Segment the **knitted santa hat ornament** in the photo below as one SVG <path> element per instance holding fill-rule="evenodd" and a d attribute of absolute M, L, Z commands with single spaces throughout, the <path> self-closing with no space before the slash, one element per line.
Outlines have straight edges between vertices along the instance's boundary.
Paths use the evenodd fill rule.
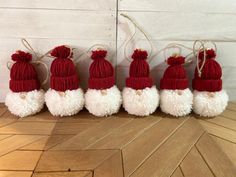
<path fill-rule="evenodd" d="M 130 114 L 136 115 L 139 116 L 147 116 L 151 114 L 155 111 L 159 104 L 159 95 L 156 86 L 153 85 L 153 82 L 149 75 L 150 72 L 149 65 L 146 59 L 148 55 L 147 52 L 139 49 L 136 49 L 133 54 L 132 56 L 133 60 L 130 65 L 129 76 L 126 80 L 126 86 L 123 90 L 122 94 L 123 98 L 123 105 L 125 110 Z"/>
<path fill-rule="evenodd" d="M 40 111 L 43 107 L 44 103 L 44 91 L 40 89 L 40 83 L 38 79 L 37 73 L 34 67 L 31 62 L 32 58 L 32 54 L 21 51 L 16 51 L 11 57 L 14 62 L 15 62 L 12 66 L 10 72 L 10 82 L 9 84 L 10 90 L 6 97 L 5 103 L 8 108 L 10 112 L 17 116 L 22 117 L 24 117 L 35 114 Z"/>
<path fill-rule="evenodd" d="M 82 90 L 79 86 L 79 80 L 77 75 L 75 66 L 71 58 L 73 54 L 70 48 L 63 45 L 55 48 L 51 51 L 51 56 L 55 57 L 51 65 L 50 71 L 51 71 L 50 85 L 50 89 L 46 92 L 45 97 L 46 104 L 50 112 L 55 116 L 70 116 L 75 114 L 79 112 L 83 108 L 84 102 L 84 95 Z"/>
<path fill-rule="evenodd" d="M 188 81 L 184 67 L 181 65 L 185 63 L 185 58 L 181 56 L 177 55 L 173 55 L 167 59 L 167 63 L 169 66 L 165 71 L 163 77 L 160 82 L 160 90 L 161 88 L 160 97 L 160 107 L 162 111 L 168 114 L 175 116 L 182 116 L 186 115 L 190 113 L 192 108 L 192 100 L 193 98 L 192 93 L 188 87 Z"/>
<path fill-rule="evenodd" d="M 94 50 L 96 51 L 92 51 L 92 53 L 91 57 L 93 61 L 91 65 L 90 64 L 89 73 L 90 75 L 88 83 L 88 87 L 89 87 L 85 95 L 85 105 L 89 112 L 96 116 L 108 116 L 118 112 L 122 103 L 121 94 L 119 90 L 115 84 L 115 80 L 114 69 L 111 63 L 105 59 L 107 52 L 106 50 Z"/>
<path fill-rule="evenodd" d="M 194 88 L 193 101 L 193 108 L 194 112 L 202 116 L 210 117 L 219 115 L 220 114 L 224 111 L 227 105 L 228 101 L 228 96 L 225 90 L 222 90 L 222 79 L 221 81 L 222 74 L 222 70 L 220 64 L 215 60 L 216 54 L 214 50 L 212 49 L 208 49 L 204 50 L 201 50 L 198 55 L 198 59 L 200 60 L 195 70 L 194 78 L 192 84 L 193 90 Z"/>

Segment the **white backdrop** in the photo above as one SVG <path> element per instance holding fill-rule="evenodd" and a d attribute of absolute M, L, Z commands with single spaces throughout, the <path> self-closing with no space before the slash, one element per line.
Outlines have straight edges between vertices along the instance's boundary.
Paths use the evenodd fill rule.
<path fill-rule="evenodd" d="M 10 60 L 10 55 L 16 50 L 20 49 L 25 50 L 20 41 L 23 36 L 29 41 L 36 51 L 43 54 L 54 47 L 63 44 L 71 45 L 76 48 L 75 57 L 76 58 L 94 44 L 105 44 L 110 46 L 108 57 L 116 67 L 116 71 L 117 85 L 122 89 L 125 82 L 125 78 L 128 74 L 129 64 L 125 59 L 123 53 L 125 40 L 133 33 L 134 29 L 132 24 L 119 14 L 124 13 L 131 17 L 145 30 L 154 46 L 154 53 L 164 47 L 169 43 L 174 42 L 180 43 L 191 47 L 194 40 L 199 39 L 212 40 L 217 43 L 218 51 L 218 61 L 223 65 L 223 74 L 224 88 L 228 91 L 231 100 L 236 100 L 236 11 L 236 0 L 230 0 L 155 0 L 65 0 L 0 0 L 0 102 L 3 102 L 8 89 L 9 73 L 5 63 Z M 166 67 L 163 55 L 158 55 L 150 64 L 152 69 L 151 73 L 157 85 Z M 88 55 L 83 55 L 79 60 L 78 67 L 81 86 L 86 90 L 88 75 L 88 69 L 90 62 Z M 143 35 L 138 32 L 128 49 L 130 55 L 135 47 L 142 48 L 149 50 L 148 44 Z M 193 73 L 194 63 L 186 68 L 191 79 Z M 46 57 L 44 60 L 50 65 L 51 59 Z M 43 70 L 41 67 L 39 72 L 43 75 Z M 190 52 L 186 50 L 184 54 Z"/>

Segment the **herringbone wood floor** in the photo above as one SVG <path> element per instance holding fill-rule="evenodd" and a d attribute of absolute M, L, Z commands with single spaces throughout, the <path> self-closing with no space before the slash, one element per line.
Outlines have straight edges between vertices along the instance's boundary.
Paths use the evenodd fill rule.
<path fill-rule="evenodd" d="M 133 117 L 122 111 L 118 114 L 108 118 L 97 118 L 84 111 L 73 117 L 57 118 L 51 116 L 47 110 L 37 115 L 28 118 L 18 119 L 9 113 L 4 105 L 0 105 L 0 177 L 108 177 L 177 177 L 236 177 L 236 103 L 230 103 L 226 111 L 221 115 L 213 119 L 202 119 L 193 114 L 187 117 L 177 119 L 163 114 L 159 111 L 151 116 L 144 118 Z"/>

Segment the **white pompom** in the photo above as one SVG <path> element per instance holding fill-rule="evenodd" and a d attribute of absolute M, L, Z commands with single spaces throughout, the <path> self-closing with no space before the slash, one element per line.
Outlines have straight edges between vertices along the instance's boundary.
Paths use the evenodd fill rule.
<path fill-rule="evenodd" d="M 15 115 L 20 117 L 24 117 L 36 114 L 36 113 L 40 112 L 44 105 L 44 91 L 42 90 L 32 90 L 34 91 L 26 92 L 18 92 L 20 93 L 10 91 L 7 95 L 6 98 L 5 103 L 11 113 Z"/>
<path fill-rule="evenodd" d="M 101 117 L 104 116 L 108 116 L 118 112 L 120 108 L 122 101 L 120 90 L 115 86 L 112 87 L 104 90 L 88 89 L 86 93 L 85 94 L 85 106 L 91 114 Z"/>
<path fill-rule="evenodd" d="M 50 89 L 46 92 L 45 97 L 45 101 L 48 108 L 52 115 L 57 116 L 71 116 L 76 114 L 81 110 L 83 109 L 84 103 L 84 97 L 83 90 L 79 88 L 75 90 L 68 90 L 64 92 L 60 92 L 53 89 Z"/>
<path fill-rule="evenodd" d="M 225 109 L 228 103 L 228 96 L 225 90 L 220 91 L 216 92 L 197 91 L 195 90 L 193 94 L 193 111 L 201 116 L 207 117 L 211 117 L 216 116 L 222 113 Z"/>
<path fill-rule="evenodd" d="M 188 89 L 180 90 L 172 90 L 164 89 L 166 90 L 161 90 L 160 95 L 160 107 L 163 112 L 177 117 L 179 116 L 183 116 L 187 115 L 191 112 L 192 108 L 193 96 L 191 91 L 187 88 Z"/>
<path fill-rule="evenodd" d="M 124 88 L 122 93 L 123 101 L 123 106 L 126 111 L 130 114 L 138 116 L 147 116 L 153 113 L 157 108 L 159 104 L 159 94 L 157 89 L 156 86 L 152 86 L 151 88 L 146 88 L 142 90 L 137 90 L 127 87 Z"/>

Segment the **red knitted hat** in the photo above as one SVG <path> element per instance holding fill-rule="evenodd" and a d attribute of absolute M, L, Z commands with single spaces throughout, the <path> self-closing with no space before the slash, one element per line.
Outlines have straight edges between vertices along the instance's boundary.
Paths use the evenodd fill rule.
<path fill-rule="evenodd" d="M 206 91 L 213 92 L 222 90 L 222 82 L 221 78 L 222 74 L 222 70 L 220 64 L 215 60 L 216 54 L 214 50 L 212 49 L 210 49 L 206 50 L 206 60 L 201 72 L 200 76 L 197 67 L 195 70 L 194 78 L 192 84 L 193 89 L 195 90 L 202 91 Z M 200 69 L 203 63 L 204 53 L 204 51 L 201 51 L 198 56 L 200 60 L 199 65 L 199 67 Z"/>
<path fill-rule="evenodd" d="M 170 65 L 165 71 L 163 77 L 160 82 L 160 89 L 164 89 L 177 90 L 175 89 L 182 90 L 188 88 L 188 81 L 184 67 L 181 65 L 185 62 L 185 58 L 181 56 L 172 56 L 167 59 L 167 63 Z"/>
<path fill-rule="evenodd" d="M 143 89 L 147 87 L 152 87 L 153 83 L 153 82 L 149 75 L 150 72 L 149 65 L 146 59 L 147 59 L 148 53 L 147 55 L 147 51 L 143 51 L 139 49 L 136 49 L 133 54 L 132 56 L 133 60 L 130 65 L 129 73 L 129 77 L 126 80 L 126 86 L 137 90 L 139 89 Z"/>
<path fill-rule="evenodd" d="M 92 64 L 90 66 L 89 71 L 90 75 L 88 83 L 90 89 L 107 89 L 112 87 L 115 83 L 114 69 L 111 63 L 105 59 L 107 52 L 108 51 L 102 50 L 95 50 L 97 51 L 92 51 L 92 53 L 91 57 L 93 60 Z"/>
<path fill-rule="evenodd" d="M 10 89 L 14 92 L 28 92 L 36 89 L 36 90 L 40 89 L 40 83 L 38 79 L 37 73 L 34 67 L 30 62 L 32 60 L 32 56 L 30 53 L 26 53 L 22 51 L 16 51 L 16 53 L 11 56 L 12 60 L 15 61 L 15 62 L 11 68 L 10 75 L 10 81 L 9 85 Z"/>
<path fill-rule="evenodd" d="M 57 47 L 52 50 L 51 55 L 52 56 L 56 57 L 53 61 L 51 65 L 50 71 L 51 71 L 50 87 L 55 90 L 58 91 L 74 90 L 79 88 L 79 80 L 77 75 L 75 66 L 73 62 L 70 58 L 71 56 L 72 58 L 72 53 L 70 48 L 63 45 Z"/>

